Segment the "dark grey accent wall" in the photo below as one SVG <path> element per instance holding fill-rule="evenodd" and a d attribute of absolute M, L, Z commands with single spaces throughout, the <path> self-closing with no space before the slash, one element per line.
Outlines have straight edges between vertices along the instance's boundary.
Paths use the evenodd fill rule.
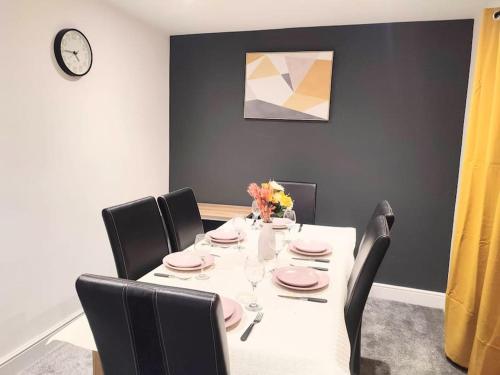
<path fill-rule="evenodd" d="M 379 282 L 438 291 L 445 290 L 447 275 L 471 49 L 473 20 L 382 24 L 175 36 L 171 37 L 170 94 L 170 190 L 186 186 L 194 188 L 199 201 L 232 204 L 251 204 L 246 192 L 247 183 L 272 178 L 285 180 L 312 181 L 318 183 L 317 223 L 338 226 L 356 226 L 359 239 L 375 205 L 380 200 L 388 198 L 396 214 L 392 244 L 377 277 Z M 245 120 L 243 116 L 245 51 L 291 51 L 335 50 L 330 122 L 315 122 Z"/>

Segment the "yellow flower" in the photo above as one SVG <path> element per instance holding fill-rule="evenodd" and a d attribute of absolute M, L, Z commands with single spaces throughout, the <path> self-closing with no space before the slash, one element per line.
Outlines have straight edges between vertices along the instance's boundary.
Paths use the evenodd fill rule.
<path fill-rule="evenodd" d="M 278 200 L 281 206 L 286 208 L 290 208 L 293 206 L 293 202 L 291 197 L 288 195 L 287 195 L 282 191 L 277 194 L 279 194 L 279 198 Z"/>
<path fill-rule="evenodd" d="M 272 203 L 276 204 L 281 202 L 281 196 L 280 192 L 276 192 L 274 193 L 273 194 L 272 199 Z"/>

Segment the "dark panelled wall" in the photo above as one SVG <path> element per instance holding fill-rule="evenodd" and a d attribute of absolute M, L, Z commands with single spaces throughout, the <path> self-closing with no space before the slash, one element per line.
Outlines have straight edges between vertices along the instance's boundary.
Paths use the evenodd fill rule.
<path fill-rule="evenodd" d="M 317 224 L 357 227 L 358 241 L 376 203 L 382 199 L 390 200 L 396 214 L 392 245 L 376 278 L 379 282 L 443 292 L 446 284 L 470 60 L 473 20 L 424 22 L 288 29 L 264 31 L 171 36 L 170 94 L 170 190 L 186 186 L 194 188 L 199 201 L 232 204 L 251 204 L 245 190 L 248 182 L 272 179 L 311 181 L 318 183 Z M 245 51 L 301 51 L 305 50 L 335 50 L 330 120 L 326 122 L 247 120 L 243 118 Z"/>

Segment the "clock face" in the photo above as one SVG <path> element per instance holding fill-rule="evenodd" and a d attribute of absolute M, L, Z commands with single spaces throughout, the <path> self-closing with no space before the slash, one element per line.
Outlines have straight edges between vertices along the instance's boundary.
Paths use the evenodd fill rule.
<path fill-rule="evenodd" d="M 74 76 L 83 76 L 90 70 L 92 63 L 92 51 L 89 43 L 87 39 L 80 31 L 73 29 L 64 29 L 57 34 L 54 47 L 57 61 L 63 70 L 68 74 Z"/>

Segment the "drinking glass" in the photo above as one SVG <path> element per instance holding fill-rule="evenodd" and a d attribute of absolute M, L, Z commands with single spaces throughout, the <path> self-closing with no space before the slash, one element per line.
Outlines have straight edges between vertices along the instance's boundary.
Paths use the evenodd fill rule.
<path fill-rule="evenodd" d="M 275 253 L 275 265 L 274 269 L 280 268 L 279 267 L 279 255 L 282 250 L 286 247 L 287 243 L 287 237 L 285 233 L 281 232 L 276 232 L 275 235 L 275 249 L 274 247 Z"/>
<path fill-rule="evenodd" d="M 252 301 L 246 306 L 247 310 L 252 311 L 258 311 L 262 310 L 262 306 L 258 304 L 256 295 L 255 291 L 258 283 L 264 279 L 265 273 L 265 262 L 255 255 L 251 255 L 246 258 L 244 267 L 246 276 L 248 280 L 252 286 L 252 290 L 254 297 Z"/>
<path fill-rule="evenodd" d="M 260 210 L 258 204 L 256 200 L 255 199 L 252 203 L 252 208 L 251 206 L 252 212 L 252 217 L 253 221 L 252 225 L 252 229 L 257 229 L 256 222 L 260 214 Z"/>
<path fill-rule="evenodd" d="M 241 244 L 241 242 L 245 233 L 246 225 L 246 223 L 245 218 L 241 217 L 234 217 L 232 220 L 232 226 L 238 236 L 237 249 L 240 250 L 244 248 Z"/>
<path fill-rule="evenodd" d="M 197 234 L 195 238 L 194 247 L 193 247 L 195 252 L 200 256 L 202 263 L 202 265 L 200 269 L 200 273 L 194 277 L 199 280 L 205 280 L 210 278 L 209 274 L 204 273 L 206 253 L 203 249 L 204 246 L 206 246 L 205 241 L 206 235 L 204 234 Z"/>
<path fill-rule="evenodd" d="M 288 231 L 290 232 L 292 227 L 295 225 L 296 221 L 296 214 L 294 210 L 290 209 L 286 209 L 283 214 L 283 218 L 286 219 L 290 220 L 289 221 L 287 224 Z"/>

